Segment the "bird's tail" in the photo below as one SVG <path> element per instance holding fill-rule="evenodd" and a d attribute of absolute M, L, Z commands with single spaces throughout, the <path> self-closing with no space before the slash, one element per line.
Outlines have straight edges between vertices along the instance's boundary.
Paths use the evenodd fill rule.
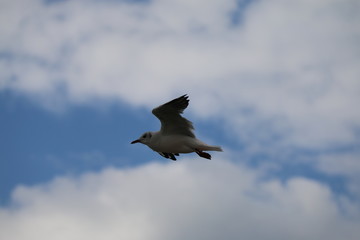
<path fill-rule="evenodd" d="M 222 152 L 223 151 L 221 147 L 219 146 L 213 146 L 204 144 L 203 147 L 202 145 L 200 150 L 205 151 L 218 151 Z"/>

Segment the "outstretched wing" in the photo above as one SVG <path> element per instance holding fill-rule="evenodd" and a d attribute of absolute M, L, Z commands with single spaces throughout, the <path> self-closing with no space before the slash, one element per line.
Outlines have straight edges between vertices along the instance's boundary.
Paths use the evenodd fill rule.
<path fill-rule="evenodd" d="M 161 130 L 160 130 L 163 135 L 185 135 L 191 137 L 195 137 L 193 130 L 194 128 L 192 122 L 181 116 L 181 115 L 188 105 L 189 101 L 187 94 L 182 96 L 162 105 L 158 107 L 153 109 L 152 112 L 161 122 Z"/>

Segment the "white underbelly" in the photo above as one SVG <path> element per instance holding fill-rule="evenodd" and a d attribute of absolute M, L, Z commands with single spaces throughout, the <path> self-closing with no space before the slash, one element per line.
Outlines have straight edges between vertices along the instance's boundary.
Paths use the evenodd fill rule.
<path fill-rule="evenodd" d="M 150 145 L 148 146 L 155 151 L 159 152 L 172 153 L 187 153 L 194 152 L 196 147 L 196 139 L 186 136 L 175 136 L 171 135 L 173 136 L 163 136 L 157 141 Z"/>

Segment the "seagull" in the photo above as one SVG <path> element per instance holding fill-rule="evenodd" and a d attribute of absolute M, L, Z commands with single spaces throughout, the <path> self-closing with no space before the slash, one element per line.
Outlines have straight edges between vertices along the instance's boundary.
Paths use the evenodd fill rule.
<path fill-rule="evenodd" d="M 189 104 L 188 96 L 186 94 L 153 109 L 152 112 L 161 122 L 161 127 L 160 131 L 143 133 L 140 138 L 131 142 L 131 144 L 137 143 L 141 143 L 147 146 L 164 157 L 175 161 L 179 154 L 196 152 L 201 157 L 211 160 L 211 155 L 204 151 L 222 151 L 221 146 L 212 146 L 205 143 L 196 138 L 194 132 L 194 128 L 192 122 L 181 116 L 183 112 Z"/>

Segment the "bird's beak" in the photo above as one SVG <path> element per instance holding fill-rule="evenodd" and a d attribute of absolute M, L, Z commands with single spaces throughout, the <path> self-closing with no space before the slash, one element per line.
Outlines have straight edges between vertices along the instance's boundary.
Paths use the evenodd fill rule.
<path fill-rule="evenodd" d="M 132 140 L 131 144 L 138 143 L 141 141 L 138 139 L 133 141 Z"/>

